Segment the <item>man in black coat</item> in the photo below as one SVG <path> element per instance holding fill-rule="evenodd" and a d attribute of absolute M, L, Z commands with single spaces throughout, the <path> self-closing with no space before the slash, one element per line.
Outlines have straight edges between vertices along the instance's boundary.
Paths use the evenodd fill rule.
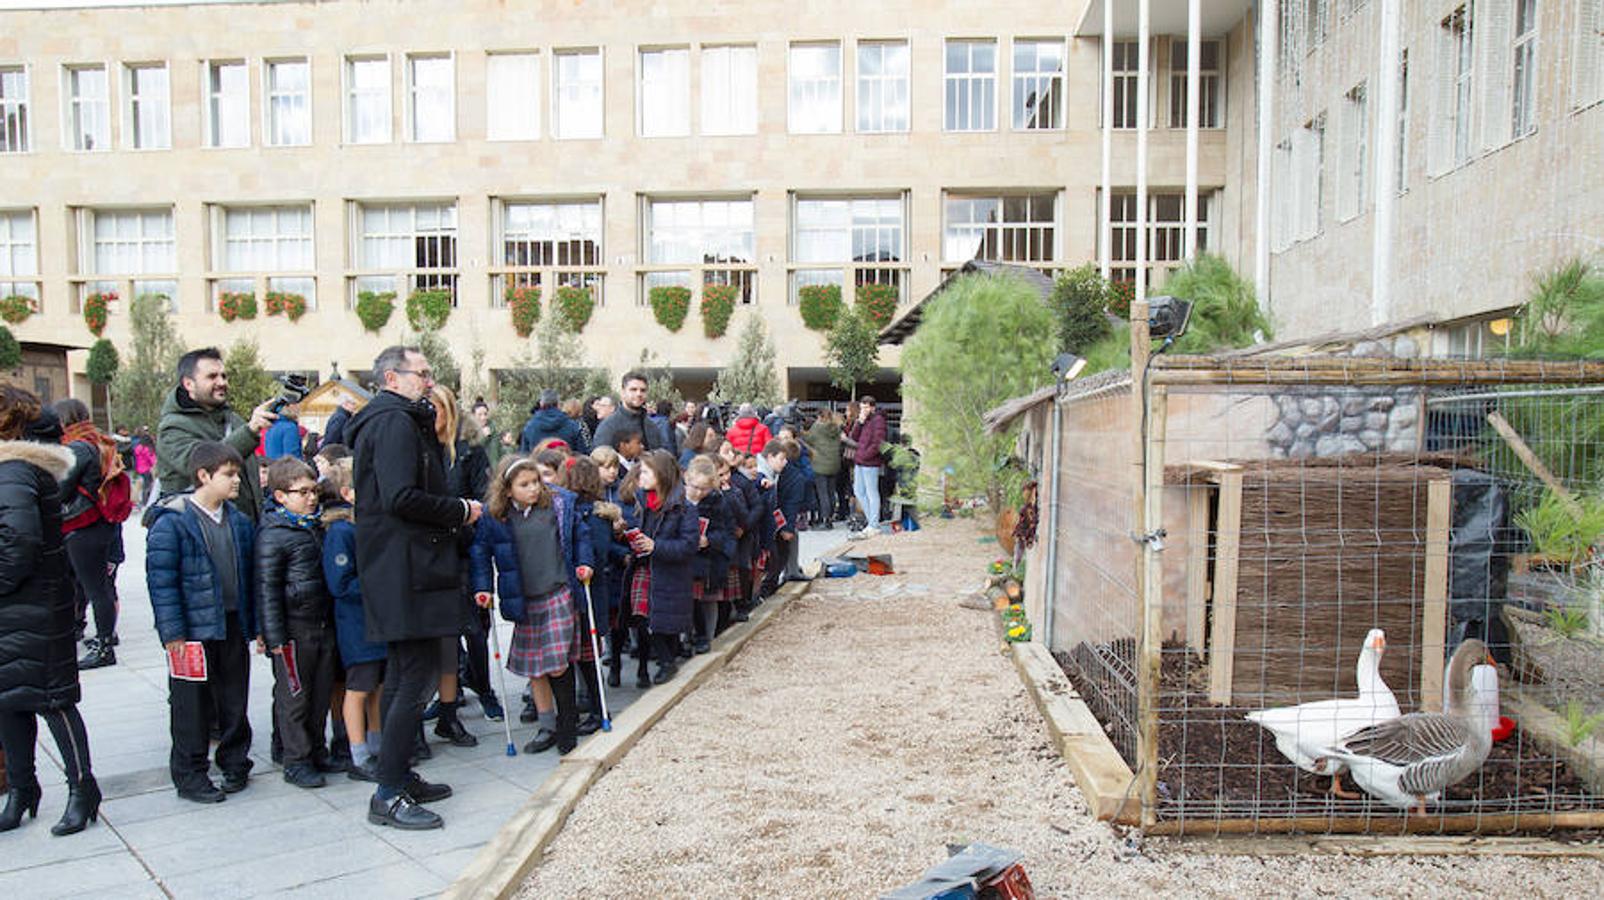
<path fill-rule="evenodd" d="M 347 425 L 346 436 L 353 448 L 357 563 L 362 579 L 367 639 L 388 644 L 388 654 L 378 787 L 369 805 L 369 822 L 413 830 L 442 827 L 443 819 L 418 805 L 446 798 L 451 792 L 448 786 L 428 784 L 409 769 L 409 757 L 425 705 L 438 684 L 442 638 L 460 635 L 466 612 L 459 581 L 459 532 L 481 516 L 481 502 L 458 498 L 449 491 L 441 446 L 434 432 L 435 408 L 426 400 L 433 381 L 428 360 L 415 348 L 391 346 L 376 358 L 372 376 L 384 387 Z"/>
<path fill-rule="evenodd" d="M 591 442 L 593 447 L 608 446 L 617 449 L 620 438 L 629 431 L 637 431 L 642 435 L 646 450 L 665 450 L 677 458 L 678 449 L 672 435 L 673 429 L 651 418 L 647 404 L 648 380 L 638 371 L 629 371 L 621 379 L 621 407 L 599 424 Z"/>

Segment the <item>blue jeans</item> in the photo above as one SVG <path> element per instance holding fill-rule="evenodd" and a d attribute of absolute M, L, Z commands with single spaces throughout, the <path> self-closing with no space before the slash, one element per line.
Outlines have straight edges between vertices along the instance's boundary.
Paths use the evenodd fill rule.
<path fill-rule="evenodd" d="M 854 495 L 865 515 L 869 527 L 877 527 L 880 521 L 880 498 L 879 489 L 880 467 L 857 465 L 854 468 L 854 480 L 853 487 Z"/>

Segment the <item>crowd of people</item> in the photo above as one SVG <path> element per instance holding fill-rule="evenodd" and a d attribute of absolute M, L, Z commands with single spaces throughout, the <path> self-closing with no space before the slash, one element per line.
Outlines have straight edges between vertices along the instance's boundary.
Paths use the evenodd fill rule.
<path fill-rule="evenodd" d="M 77 709 L 80 669 L 114 664 L 122 522 L 141 507 L 146 537 L 145 574 L 158 637 L 169 657 L 170 777 L 180 798 L 219 803 L 250 785 L 252 733 L 247 713 L 252 650 L 272 661 L 271 755 L 287 783 L 314 790 L 335 774 L 373 783 L 369 821 L 405 829 L 435 829 L 444 823 L 427 805 L 451 795 L 450 786 L 425 781 L 414 767 L 432 754 L 424 729 L 459 747 L 478 743 L 459 717 L 466 693 L 473 693 L 487 721 L 506 720 L 489 645 L 501 656 L 494 615 L 514 625 L 504 667 L 520 680 L 521 721 L 538 726 L 523 751 L 567 753 L 605 722 L 602 681 L 620 687 L 631 658 L 638 689 L 662 684 L 786 581 L 803 579 L 798 533 L 853 521 L 859 538 L 879 530 L 884 498 L 918 458 L 897 442 L 872 397 L 806 421 L 798 408 L 650 406 L 647 378 L 635 371 L 621 378 L 619 396 L 578 401 L 543 392 L 520 433 L 494 433 L 485 401 L 462 405 L 415 347 L 383 350 L 371 370 L 379 391 L 364 405 L 347 404 L 330 418 L 321 437 L 296 427 L 293 407 L 271 399 L 242 416 L 230 407 L 223 358 L 214 348 L 185 353 L 155 433 L 102 435 L 76 399 L 49 405 L 9 384 L 0 395 L 0 736 L 7 782 L 0 832 L 36 815 L 41 793 L 33 761 L 38 719 L 45 719 L 67 769 L 70 803 L 54 834 L 79 832 L 97 817 L 101 794 L 90 769 L 89 738 Z"/>

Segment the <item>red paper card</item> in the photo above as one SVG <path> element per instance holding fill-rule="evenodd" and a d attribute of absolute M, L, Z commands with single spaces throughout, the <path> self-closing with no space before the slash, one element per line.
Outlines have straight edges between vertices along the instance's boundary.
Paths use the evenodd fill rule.
<path fill-rule="evenodd" d="M 710 520 L 706 517 L 698 517 L 700 532 L 700 537 L 705 539 L 707 534 Z"/>
<path fill-rule="evenodd" d="M 174 679 L 197 682 L 204 682 L 208 680 L 206 656 L 203 643 L 198 641 L 185 641 L 182 646 L 168 650 L 169 674 Z"/>
<path fill-rule="evenodd" d="M 776 508 L 773 513 L 774 518 L 777 528 L 783 528 L 787 525 L 787 520 L 782 511 Z"/>
<path fill-rule="evenodd" d="M 292 639 L 284 646 L 281 658 L 285 667 L 291 697 L 297 697 L 303 692 L 303 685 L 298 670 L 295 654 L 295 643 Z"/>

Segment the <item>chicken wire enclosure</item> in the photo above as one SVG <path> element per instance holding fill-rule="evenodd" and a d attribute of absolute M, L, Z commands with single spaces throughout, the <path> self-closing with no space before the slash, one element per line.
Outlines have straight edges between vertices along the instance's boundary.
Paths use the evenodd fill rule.
<path fill-rule="evenodd" d="M 1145 371 L 1145 387 L 1125 372 L 1070 386 L 1057 400 L 1056 549 L 1052 575 L 1050 646 L 1129 770 L 1150 833 L 1507 833 L 1604 826 L 1604 743 L 1589 730 L 1604 707 L 1604 644 L 1597 641 L 1604 581 L 1593 576 L 1594 549 L 1604 525 L 1604 367 L 1595 364 L 1246 356 L 1234 358 L 1158 357 Z M 1321 701 L 1346 701 L 1279 724 L 1289 754 L 1340 744 L 1358 730 L 1412 712 L 1448 714 L 1469 735 L 1471 712 L 1461 711 L 1444 666 L 1457 646 L 1470 637 L 1485 640 L 1497 660 L 1499 709 L 1515 724 L 1481 762 L 1419 811 L 1406 812 L 1344 774 L 1334 795 L 1329 755 L 1302 769 L 1278 747 L 1277 733 L 1246 716 Z M 1385 767 L 1360 756 L 1367 782 Z"/>

